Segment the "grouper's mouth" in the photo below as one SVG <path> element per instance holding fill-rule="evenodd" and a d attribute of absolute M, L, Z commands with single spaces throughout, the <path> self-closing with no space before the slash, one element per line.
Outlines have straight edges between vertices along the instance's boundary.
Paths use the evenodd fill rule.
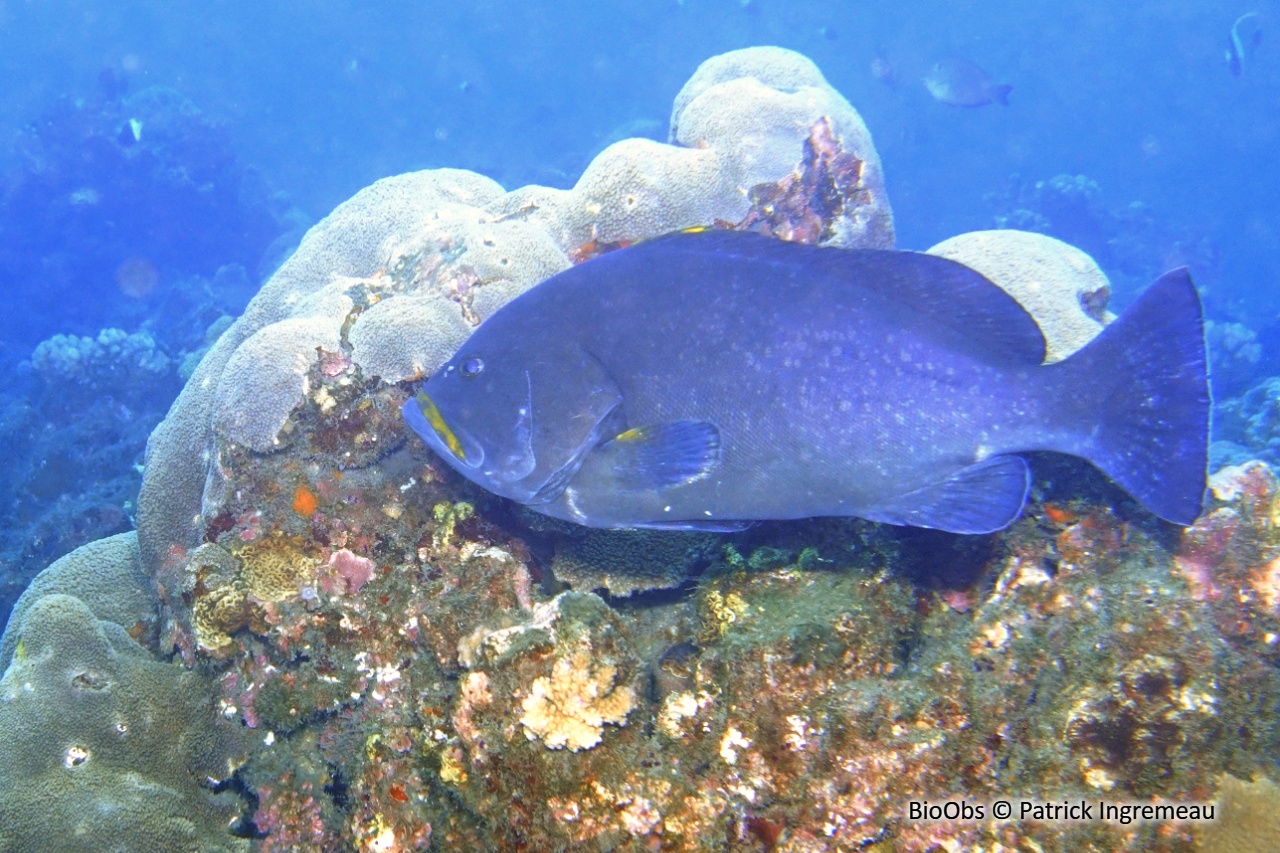
<path fill-rule="evenodd" d="M 503 497 L 528 505 L 542 505 L 556 500 L 564 491 L 590 453 L 604 440 L 624 428 L 620 396 L 609 387 L 595 389 L 576 407 L 577 415 L 535 423 L 532 378 L 527 371 L 523 405 L 514 411 L 514 422 L 502 418 L 481 424 L 482 437 L 492 439 L 485 444 L 478 440 L 464 424 L 450 423 L 433 398 L 422 388 L 401 407 L 405 421 L 429 447 L 471 481 Z"/>

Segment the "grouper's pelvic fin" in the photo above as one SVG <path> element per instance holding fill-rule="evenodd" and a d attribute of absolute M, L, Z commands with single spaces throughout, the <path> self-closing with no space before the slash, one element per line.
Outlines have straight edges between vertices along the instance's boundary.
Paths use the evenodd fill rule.
<path fill-rule="evenodd" d="M 1153 283 L 1124 314 L 1104 329 L 1092 342 L 1067 360 L 1078 380 L 1104 386 L 1098 400 L 1097 423 L 1079 453 L 1089 459 L 1156 516 L 1181 525 L 1191 525 L 1202 511 L 1207 473 L 1207 452 L 1211 400 L 1209 391 L 1202 305 L 1188 271 L 1183 268 L 1166 273 Z"/>

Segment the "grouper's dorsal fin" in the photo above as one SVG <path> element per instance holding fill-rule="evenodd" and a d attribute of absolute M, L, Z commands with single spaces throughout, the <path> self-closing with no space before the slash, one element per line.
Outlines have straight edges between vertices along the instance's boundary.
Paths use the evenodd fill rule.
<path fill-rule="evenodd" d="M 1046 344 L 1042 332 L 1030 314 L 1014 298 L 979 273 L 955 261 L 928 254 L 889 250 L 831 248 L 793 243 L 748 232 L 706 231 L 677 233 L 636 245 L 628 251 L 654 253 L 653 263 L 668 263 L 683 252 L 737 259 L 755 264 L 783 266 L 787 274 L 817 286 L 861 288 L 900 304 L 927 318 L 936 328 L 952 330 L 963 346 L 976 354 L 1015 364 L 1039 364 L 1044 361 Z"/>
<path fill-rule="evenodd" d="M 952 260 L 922 253 L 874 250 L 848 250 L 854 257 L 849 266 L 859 269 L 885 293 L 921 312 L 928 314 L 935 323 L 958 331 L 973 344 L 994 355 L 1002 356 L 1016 364 L 1042 364 L 1046 355 L 1046 341 L 1041 329 L 1028 311 L 1003 289 L 972 269 Z"/>

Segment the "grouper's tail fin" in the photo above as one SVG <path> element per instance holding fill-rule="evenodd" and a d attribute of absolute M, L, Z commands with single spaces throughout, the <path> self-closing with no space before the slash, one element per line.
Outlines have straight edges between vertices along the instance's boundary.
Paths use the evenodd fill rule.
<path fill-rule="evenodd" d="M 1146 290 L 1132 306 L 1068 362 L 1079 368 L 1081 380 L 1103 386 L 1097 423 L 1080 452 L 1152 512 L 1167 521 L 1190 526 L 1201 512 L 1206 483 L 1210 404 L 1202 305 L 1187 269 L 1182 268 L 1164 274 Z"/>

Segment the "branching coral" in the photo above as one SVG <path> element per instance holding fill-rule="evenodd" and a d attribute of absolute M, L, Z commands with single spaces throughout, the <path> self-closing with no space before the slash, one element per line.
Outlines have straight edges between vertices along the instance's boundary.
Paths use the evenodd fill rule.
<path fill-rule="evenodd" d="M 631 686 L 619 684 L 617 668 L 613 664 L 593 662 L 590 645 L 582 644 L 565 656 L 557 658 L 550 675 L 537 678 L 531 686 L 529 695 L 523 700 L 524 715 L 520 719 L 530 739 L 539 739 L 552 749 L 567 748 L 575 752 L 600 744 L 604 724 L 625 725 L 626 717 L 635 705 L 635 692 Z"/>

